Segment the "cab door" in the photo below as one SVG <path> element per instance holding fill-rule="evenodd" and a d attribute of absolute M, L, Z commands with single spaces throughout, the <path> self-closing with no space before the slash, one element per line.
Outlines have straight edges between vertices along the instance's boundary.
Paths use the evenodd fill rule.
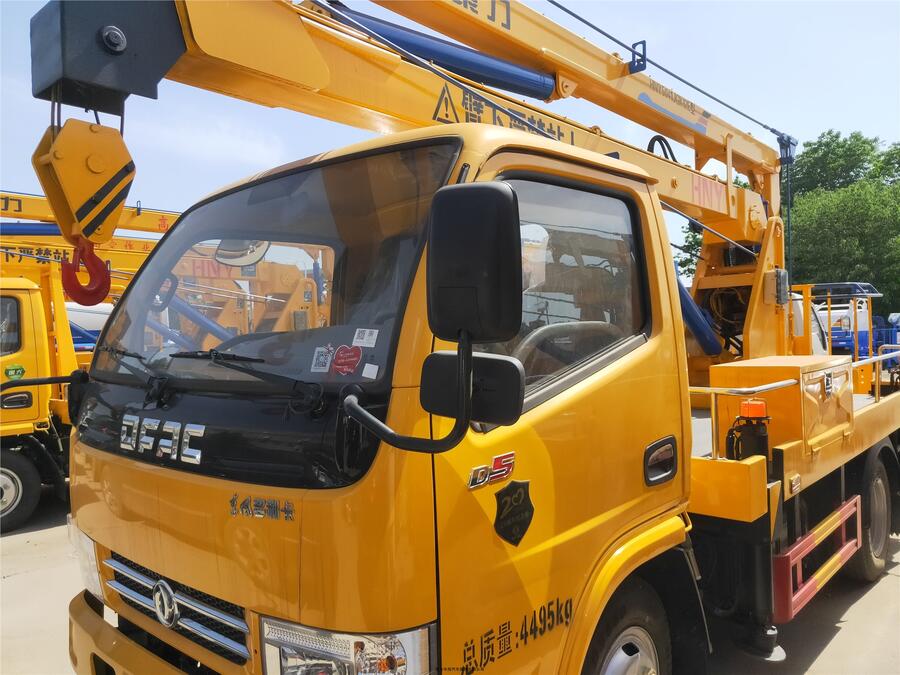
<path fill-rule="evenodd" d="M 35 313 L 32 306 L 32 299 L 35 294 L 25 290 L 4 290 L 0 294 L 0 381 L 4 382 L 26 378 L 40 377 L 44 375 L 39 368 L 41 361 L 35 333 L 37 326 Z M 0 396 L 0 405 L 4 435 L 15 433 L 27 433 L 32 430 L 31 424 L 38 420 L 41 401 L 41 388 L 37 387 L 9 389 Z"/>
<path fill-rule="evenodd" d="M 682 392 L 686 382 L 683 337 L 676 336 L 671 311 L 677 303 L 664 223 L 657 222 L 654 200 L 645 181 L 548 157 L 509 153 L 494 157 L 484 166 L 478 180 L 507 180 L 516 190 L 520 209 L 524 282 L 522 327 L 516 340 L 479 348 L 519 358 L 526 372 L 525 411 L 516 426 L 471 431 L 456 449 L 434 457 L 443 669 L 465 672 L 557 672 L 566 635 L 579 613 L 579 602 L 592 571 L 628 536 L 655 519 L 684 509 L 688 487 L 685 422 L 689 414 Z M 435 420 L 434 437 L 444 436 L 451 422 Z M 435 349 L 451 349 L 455 346 L 438 342 Z"/>

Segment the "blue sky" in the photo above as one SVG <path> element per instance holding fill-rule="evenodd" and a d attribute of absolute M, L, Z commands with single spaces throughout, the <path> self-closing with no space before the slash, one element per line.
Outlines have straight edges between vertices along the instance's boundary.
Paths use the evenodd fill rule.
<path fill-rule="evenodd" d="M 748 113 L 807 142 L 829 127 L 848 133 L 856 129 L 889 143 L 900 140 L 900 2 L 570 2 L 569 6 L 623 41 L 647 40 L 649 56 Z M 141 200 L 146 207 L 182 210 L 220 186 L 266 168 L 374 136 L 369 132 L 280 109 L 265 108 L 169 82 L 160 84 L 158 101 L 132 97 L 127 104 L 126 139 L 139 171 L 129 201 Z M 0 189 L 40 193 L 29 159 L 48 122 L 49 104 L 30 97 L 29 18 L 43 3 L 0 0 Z M 574 99 L 553 103 L 547 107 L 642 147 L 653 133 L 585 102 Z M 706 100 L 652 68 L 647 73 L 738 126 L 775 145 L 769 133 Z M 533 7 L 611 52 L 617 48 L 544 2 L 529 2 Z M 367 2 L 349 2 L 356 9 L 388 18 L 395 16 Z M 691 158 L 687 149 L 676 147 L 676 154 L 683 163 Z M 64 115 L 85 118 L 84 112 L 66 107 Z M 673 241 L 681 238 L 673 227 Z"/>

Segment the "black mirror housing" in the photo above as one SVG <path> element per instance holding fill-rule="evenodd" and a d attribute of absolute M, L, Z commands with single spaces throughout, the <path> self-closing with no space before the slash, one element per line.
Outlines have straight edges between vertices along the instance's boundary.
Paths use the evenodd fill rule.
<path fill-rule="evenodd" d="M 517 198 L 512 187 L 502 181 L 446 186 L 437 191 L 432 201 L 428 235 L 427 272 L 429 326 L 437 338 L 457 342 L 461 331 L 467 331 L 473 344 L 506 341 L 518 334 L 521 325 L 522 263 L 520 227 Z"/>
<path fill-rule="evenodd" d="M 471 420 L 488 424 L 511 425 L 518 421 L 523 409 L 525 376 L 522 364 L 516 358 L 486 353 L 474 353 L 472 360 L 472 383 Z M 458 386 L 457 382 L 458 356 L 454 351 L 440 351 L 429 354 L 423 365 L 420 393 L 420 404 L 428 413 L 457 419 L 460 413 L 458 409 Z"/>

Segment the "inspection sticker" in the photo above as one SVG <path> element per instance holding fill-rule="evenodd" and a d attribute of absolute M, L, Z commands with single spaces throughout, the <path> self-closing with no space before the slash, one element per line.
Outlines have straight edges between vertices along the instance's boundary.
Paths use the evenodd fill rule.
<path fill-rule="evenodd" d="M 332 368 L 333 372 L 343 375 L 348 375 L 354 373 L 362 358 L 362 351 L 361 347 L 357 346 L 350 347 L 346 345 L 342 345 L 337 348 L 334 354 L 332 361 Z"/>
<path fill-rule="evenodd" d="M 18 380 L 23 378 L 26 372 L 26 370 L 24 366 L 17 364 L 12 364 L 5 369 L 5 373 L 6 377 L 10 380 Z"/>
<path fill-rule="evenodd" d="M 368 363 L 363 366 L 362 377 L 364 378 L 373 380 L 377 378 L 379 367 L 377 364 L 372 363 Z"/>
<path fill-rule="evenodd" d="M 310 372 L 328 372 L 331 365 L 335 349 L 330 345 L 315 348 L 311 365 Z"/>
<path fill-rule="evenodd" d="M 379 331 L 376 329 L 370 329 L 360 328 L 356 330 L 351 346 L 355 346 L 367 348 L 375 348 Z"/>

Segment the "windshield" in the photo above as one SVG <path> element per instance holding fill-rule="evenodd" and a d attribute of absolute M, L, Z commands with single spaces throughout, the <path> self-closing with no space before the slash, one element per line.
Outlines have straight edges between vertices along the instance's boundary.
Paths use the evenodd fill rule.
<path fill-rule="evenodd" d="M 419 251 L 432 195 L 446 180 L 458 149 L 455 141 L 436 145 L 412 147 L 310 167 L 226 194 L 194 209 L 164 238 L 115 311 L 98 351 L 92 374 L 131 380 L 161 376 L 196 387 L 284 386 L 284 381 L 297 380 L 327 387 L 384 381 L 390 369 L 390 357 Z"/>

